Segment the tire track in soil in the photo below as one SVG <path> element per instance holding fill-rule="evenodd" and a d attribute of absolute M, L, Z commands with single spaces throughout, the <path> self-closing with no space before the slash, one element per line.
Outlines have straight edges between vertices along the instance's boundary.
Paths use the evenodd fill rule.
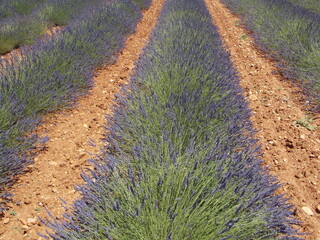
<path fill-rule="evenodd" d="M 40 137 L 49 135 L 50 141 L 46 143 L 45 150 L 41 151 L 35 159 L 35 163 L 29 166 L 26 174 L 20 176 L 18 181 L 11 190 L 14 194 L 13 203 L 9 203 L 9 208 L 1 220 L 0 240 L 9 240 L 30 239 L 34 240 L 43 239 L 36 233 L 44 233 L 48 228 L 38 221 L 38 217 L 44 218 L 48 217 L 45 208 L 49 209 L 58 219 L 65 210 L 61 205 L 60 197 L 70 203 L 80 196 L 74 189 L 74 185 L 83 183 L 80 176 L 82 168 L 91 168 L 87 161 L 91 157 L 88 152 L 95 154 L 99 152 L 99 146 L 93 147 L 88 143 L 90 139 L 102 144 L 105 121 L 105 115 L 111 113 L 110 107 L 112 106 L 115 93 L 119 91 L 119 84 L 125 84 L 147 41 L 152 30 L 156 24 L 161 10 L 165 0 L 153 0 L 149 10 L 144 11 L 142 20 L 138 24 L 135 32 L 127 38 L 124 49 L 120 52 L 116 63 L 105 68 L 97 70 L 97 75 L 94 80 L 95 86 L 90 90 L 90 94 L 79 99 L 75 108 L 49 114 L 44 117 L 44 124 L 38 128 L 36 132 Z"/>
<path fill-rule="evenodd" d="M 271 174 L 277 176 L 282 186 L 279 191 L 290 198 L 289 202 L 297 207 L 297 217 L 302 223 L 303 231 L 311 235 L 301 237 L 310 240 L 315 240 L 320 237 L 320 193 L 318 189 L 320 185 L 320 114 L 313 114 L 313 125 L 318 125 L 318 130 L 310 131 L 304 127 L 297 125 L 295 121 L 306 118 L 307 113 L 304 109 L 305 103 L 301 91 L 276 72 L 275 62 L 269 59 L 256 48 L 249 32 L 245 30 L 238 24 L 242 22 L 239 17 L 231 13 L 229 9 L 218 0 L 205 0 L 214 23 L 217 27 L 227 50 L 230 54 L 234 65 L 239 74 L 240 82 L 250 107 L 253 111 L 251 119 L 255 128 L 259 130 L 256 136 L 262 145 L 263 159 L 265 165 L 269 167 Z M 312 212 L 307 214 L 303 207 L 308 207 Z"/>

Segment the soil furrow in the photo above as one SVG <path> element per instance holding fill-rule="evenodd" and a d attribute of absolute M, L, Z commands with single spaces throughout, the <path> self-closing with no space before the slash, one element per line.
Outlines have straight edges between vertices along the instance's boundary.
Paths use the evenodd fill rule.
<path fill-rule="evenodd" d="M 305 109 L 306 102 L 303 97 L 301 91 L 277 73 L 275 63 L 259 51 L 255 46 L 249 32 L 242 28 L 240 18 L 231 13 L 219 0 L 205 0 L 214 23 L 218 28 L 225 46 L 231 56 L 233 63 L 239 74 L 240 82 L 253 113 L 251 119 L 255 128 L 259 131 L 256 136 L 262 145 L 264 164 L 269 167 L 271 174 L 277 176 L 282 186 L 279 192 L 284 193 L 297 208 L 297 218 L 302 221 L 303 230 L 310 235 L 302 238 L 313 240 L 320 238 L 320 192 L 317 188 L 320 184 L 319 174 L 320 166 L 320 129 L 311 129 L 316 125 L 320 126 L 320 116 L 315 114 L 309 116 Z M 313 119 L 312 123 L 308 120 Z"/>
<path fill-rule="evenodd" d="M 99 146 L 94 147 L 89 144 L 89 138 L 100 144 L 104 134 L 105 114 L 111 113 L 110 107 L 113 103 L 114 95 L 118 92 L 120 84 L 125 84 L 148 39 L 150 34 L 156 23 L 164 0 L 154 0 L 150 8 L 143 13 L 143 17 L 135 32 L 127 38 L 124 49 L 119 53 L 116 63 L 103 69 L 97 70 L 97 75 L 94 80 L 94 86 L 89 95 L 83 97 L 77 101 L 77 107 L 67 110 L 50 114 L 44 117 L 44 124 L 35 131 L 40 136 L 47 136 L 51 139 L 46 143 L 45 148 L 35 159 L 35 163 L 29 167 L 28 172 L 20 177 L 17 183 L 13 186 L 12 191 L 15 195 L 13 198 L 14 202 L 9 204 L 9 208 L 2 220 L 0 232 L 0 239 L 7 240 L 30 239 L 42 239 L 36 233 L 45 233 L 46 227 L 39 222 L 38 217 L 44 218 L 48 216 L 45 210 L 46 207 L 58 218 L 64 211 L 60 197 L 70 203 L 80 196 L 74 189 L 74 185 L 83 183 L 80 176 L 82 168 L 91 168 L 86 159 L 91 157 L 89 152 L 95 154 L 99 152 Z"/>

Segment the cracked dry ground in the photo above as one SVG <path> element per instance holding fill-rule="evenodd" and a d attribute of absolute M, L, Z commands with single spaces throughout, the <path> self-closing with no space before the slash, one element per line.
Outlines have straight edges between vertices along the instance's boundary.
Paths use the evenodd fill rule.
<path fill-rule="evenodd" d="M 255 128 L 259 130 L 257 137 L 262 145 L 263 159 L 271 174 L 277 176 L 282 185 L 279 193 L 285 193 L 290 199 L 289 203 L 295 204 L 297 211 L 297 218 L 302 221 L 302 230 L 310 235 L 301 237 L 310 240 L 320 239 L 320 215 L 316 210 L 320 202 L 319 180 L 320 160 L 320 129 L 310 131 L 294 122 L 306 118 L 305 102 L 301 92 L 276 72 L 275 64 L 264 56 L 254 45 L 249 33 L 238 25 L 239 17 L 234 15 L 218 0 L 206 0 L 209 11 L 235 66 L 239 73 L 240 82 L 253 113 L 251 119 Z M 91 138 L 99 142 L 103 136 L 104 115 L 110 112 L 110 108 L 114 94 L 118 89 L 119 84 L 125 83 L 157 19 L 164 0 L 155 0 L 149 11 L 145 11 L 143 19 L 137 28 L 137 32 L 128 38 L 125 49 L 119 55 L 117 63 L 105 69 L 100 70 L 95 80 L 96 85 L 92 90 L 90 95 L 79 100 L 77 108 L 58 114 L 53 113 L 45 118 L 46 122 L 38 131 L 40 136 L 48 135 L 51 139 L 46 147 L 46 151 L 40 153 L 34 165 L 30 166 L 30 172 L 22 176 L 13 189 L 16 195 L 14 200 L 20 204 L 12 203 L 3 221 L 5 229 L 0 231 L 0 239 L 41 239 L 35 232 L 44 232 L 46 228 L 37 221 L 33 222 L 38 216 L 43 217 L 47 216 L 43 207 L 49 208 L 57 217 L 63 213 L 59 196 L 70 202 L 78 197 L 78 193 L 73 188 L 74 184 L 81 184 L 80 167 L 88 167 L 86 161 L 89 157 L 87 151 L 95 153 L 99 150 L 89 146 L 87 139 Z M 312 114 L 313 124 L 320 126 L 320 115 Z"/>
<path fill-rule="evenodd" d="M 39 221 L 38 217 L 44 218 L 49 217 L 44 208 L 49 209 L 54 216 L 60 217 L 64 211 L 60 197 L 70 203 L 79 197 L 79 193 L 73 187 L 78 184 L 82 184 L 81 169 L 90 168 L 87 160 L 91 157 L 89 153 L 97 154 L 100 146 L 94 147 L 89 144 L 90 138 L 98 143 L 102 143 L 105 121 L 105 115 L 111 113 L 110 108 L 113 103 L 114 95 L 119 89 L 119 84 L 125 84 L 137 60 L 148 40 L 149 36 L 157 21 L 164 0 L 154 0 L 150 8 L 143 12 L 143 18 L 137 26 L 135 32 L 127 38 L 124 49 L 120 52 L 116 63 L 103 69 L 97 70 L 97 75 L 94 80 L 95 86 L 90 90 L 90 94 L 79 99 L 75 108 L 58 112 L 52 113 L 44 117 L 44 124 L 37 129 L 36 133 L 40 136 L 47 136 L 51 139 L 35 159 L 35 163 L 29 166 L 27 173 L 21 176 L 11 190 L 14 194 L 13 202 L 9 204 L 9 208 L 1 222 L 0 235 L 0 240 L 11 240 L 30 239 L 34 240 L 43 239 L 36 234 L 43 233 L 48 229 Z"/>
<path fill-rule="evenodd" d="M 287 80 L 277 73 L 275 63 L 263 55 L 255 46 L 249 32 L 245 30 L 238 24 L 242 20 L 233 14 L 218 0 L 205 0 L 215 25 L 216 25 L 233 63 L 239 74 L 240 84 L 244 90 L 245 95 L 253 112 L 251 119 L 255 128 L 259 131 L 256 136 L 262 146 L 264 164 L 269 167 L 271 174 L 277 176 L 282 186 L 279 192 L 290 198 L 289 203 L 294 204 L 297 209 L 296 217 L 302 222 L 303 232 L 310 234 L 301 238 L 312 240 L 320 239 L 320 124 L 320 115 L 305 112 L 305 101 L 299 89 L 294 87 Z M 307 119 L 308 113 L 313 120 L 311 125 L 318 126 L 317 130 L 310 131 L 306 128 L 296 123 L 296 121 Z"/>

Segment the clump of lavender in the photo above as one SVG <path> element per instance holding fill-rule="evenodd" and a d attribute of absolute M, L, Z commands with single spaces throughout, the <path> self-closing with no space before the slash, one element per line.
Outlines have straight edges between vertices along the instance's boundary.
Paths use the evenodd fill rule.
<path fill-rule="evenodd" d="M 292 3 L 303 8 L 315 13 L 320 14 L 320 2 L 318 1 L 310 0 L 312 1 L 308 0 L 287 0 L 287 1 Z"/>
<path fill-rule="evenodd" d="M 114 54 L 123 47 L 126 36 L 134 31 L 135 26 L 141 18 L 141 9 L 147 7 L 148 1 L 143 1 L 144 5 L 140 5 L 140 8 L 130 0 L 117 0 L 99 5 L 85 16 L 80 17 L 58 34 L 53 34 L 52 38 L 44 40 L 38 40 L 33 46 L 21 48 L 22 60 L 19 54 L 13 54 L 12 60 L 0 59 L 0 66 L 0 187 L 0 213 L 4 211 L 2 207 L 9 196 L 5 190 L 12 184 L 14 177 L 22 171 L 25 166 L 31 162 L 31 156 L 26 153 L 33 148 L 39 140 L 34 136 L 26 137 L 39 123 L 41 114 L 67 106 L 79 96 L 87 93 L 88 88 L 92 85 L 93 71 L 96 67 L 114 62 Z"/>
<path fill-rule="evenodd" d="M 90 176 L 84 174 L 86 184 L 80 187 L 82 198 L 74 202 L 71 214 L 65 214 L 65 221 L 48 220 L 44 222 L 53 229 L 47 236 L 56 239 L 159 240 L 202 239 L 299 239 L 292 225 L 299 223 L 293 217 L 292 209 L 281 196 L 274 194 L 279 185 L 262 167 L 257 155 L 258 151 L 249 119 L 250 112 L 244 99 L 228 55 L 223 48 L 216 29 L 212 24 L 207 10 L 202 0 L 167 0 L 149 44 L 144 50 L 128 86 L 123 87 L 122 95 L 118 96 L 114 114 L 108 117 L 109 124 L 106 128 L 106 141 L 108 145 L 101 156 L 93 161 L 95 169 Z"/>

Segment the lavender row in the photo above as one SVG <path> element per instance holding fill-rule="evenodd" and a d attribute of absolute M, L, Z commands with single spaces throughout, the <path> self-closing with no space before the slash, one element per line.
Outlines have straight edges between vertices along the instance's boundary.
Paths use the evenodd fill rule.
<path fill-rule="evenodd" d="M 167 0 L 161 14 L 159 22 L 152 34 L 151 40 L 140 59 L 128 85 L 123 87 L 122 94 L 118 96 L 113 116 L 107 116 L 106 139 L 107 147 L 102 155 L 92 161 L 95 165 L 95 170 L 90 175 L 83 175 L 86 184 L 78 188 L 82 195 L 81 199 L 74 202 L 71 207 L 72 211 L 61 222 L 53 219 L 44 222 L 50 227 L 54 233 L 48 233 L 48 239 L 92 239 L 150 240 L 161 239 L 165 240 L 196 239 L 299 239 L 291 226 L 297 223 L 284 197 L 274 194 L 278 187 L 275 179 L 267 174 L 258 157 L 258 150 L 249 118 L 250 112 L 244 99 L 228 55 L 223 48 L 216 28 L 212 25 L 210 17 L 203 0 Z"/>
<path fill-rule="evenodd" d="M 44 140 L 33 136 L 24 137 L 40 123 L 40 115 L 67 106 L 79 96 L 87 93 L 88 88 L 92 86 L 93 71 L 96 67 L 112 63 L 116 58 L 114 54 L 122 48 L 127 35 L 133 32 L 137 23 L 141 18 L 141 10 L 150 4 L 149 0 L 140 1 L 122 0 L 116 0 L 109 3 L 105 3 L 92 11 L 90 15 L 83 16 L 59 33 L 45 40 L 39 40 L 30 47 L 21 47 L 21 55 L 15 53 L 10 60 L 1 59 L 0 64 L 0 184 L 0 213 L 4 210 L 3 206 L 10 194 L 5 191 L 13 182 L 15 176 L 22 172 L 25 166 L 30 163 L 33 156 L 29 153 Z"/>
<path fill-rule="evenodd" d="M 302 7 L 310 11 L 315 13 L 320 14 L 320 2 L 317 0 L 287 0 L 290 2 L 297 5 Z"/>
<path fill-rule="evenodd" d="M 10 1 L 6 0 L 0 3 L 0 54 L 4 54 L 16 48 L 34 43 L 35 40 L 44 34 L 51 28 L 55 26 L 65 26 L 81 15 L 94 9 L 99 5 L 101 6 L 106 1 L 100 0 L 93 0 L 89 2 L 84 0 L 27 0 L 29 1 L 21 0 L 16 0 Z"/>
<path fill-rule="evenodd" d="M 304 8 L 294 4 L 286 0 L 223 0 L 223 2 L 235 12 L 242 15 L 247 26 L 253 33 L 253 35 L 260 48 L 267 53 L 271 54 L 278 62 L 278 67 L 285 77 L 294 80 L 294 83 L 301 86 L 305 90 L 306 96 L 310 96 L 313 108 L 316 112 L 320 110 L 320 54 L 319 50 L 320 34 L 320 15 L 311 12 Z"/>

